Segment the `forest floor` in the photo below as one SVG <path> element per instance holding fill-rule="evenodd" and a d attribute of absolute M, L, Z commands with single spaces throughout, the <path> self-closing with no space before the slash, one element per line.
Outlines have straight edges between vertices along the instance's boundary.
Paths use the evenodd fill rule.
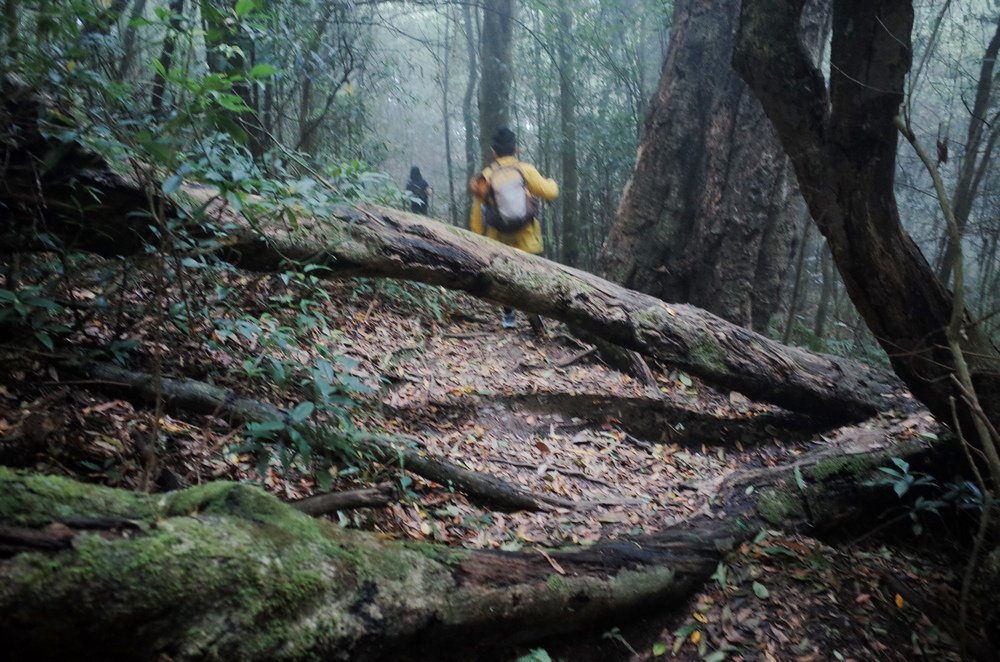
<path fill-rule="evenodd" d="M 321 342 L 334 343 L 353 379 L 371 389 L 352 416 L 358 429 L 416 437 L 429 454 L 502 479 L 533 493 L 560 496 L 589 506 L 536 512 L 497 512 L 447 488 L 414 478 L 399 481 L 392 467 L 338 467 L 333 489 L 350 489 L 394 478 L 401 498 L 384 509 L 337 512 L 334 521 L 384 536 L 475 548 L 540 550 L 656 531 L 706 510 L 717 485 L 736 469 L 777 465 L 817 446 L 862 433 L 874 424 L 836 430 L 812 429 L 735 393 L 721 392 L 667 366 L 653 365 L 658 387 L 644 387 L 608 367 L 562 326 L 548 320 L 544 335 L 534 334 L 521 314 L 516 330 L 501 329 L 499 309 L 475 299 L 433 288 L 390 282 L 355 280 L 330 283 L 321 310 L 332 329 Z M 942 613 L 956 614 L 962 565 L 938 528 L 913 537 L 906 526 L 887 529 L 873 515 L 871 530 L 828 543 L 805 535 L 764 531 L 725 559 L 712 581 L 683 605 L 670 605 L 638 622 L 613 624 L 588 636 L 542 643 L 543 649 L 509 651 L 512 658 L 583 660 L 781 660 L 958 659 L 956 644 L 933 618 Z M 105 393 L 99 385 L 67 378 L 42 355 L 0 350 L 0 435 L 38 438 L 34 454 L 20 463 L 41 470 L 124 487 L 139 487 L 149 466 L 137 441 L 150 432 L 156 413 Z M 161 347 L 164 374 L 213 380 L 238 392 L 286 406 L 296 399 L 259 372 L 263 333 L 235 334 L 211 343 L 182 325 L 169 326 L 137 304 L 135 311 L 117 311 L 117 319 L 96 317 L 83 323 L 76 345 L 110 340 L 113 328 L 127 328 L 129 339 L 143 342 L 131 361 L 148 364 Z M 253 457 L 239 448 L 240 430 L 213 416 L 160 416 L 159 489 L 223 479 L 256 481 L 285 501 L 307 496 L 319 488 L 306 473 L 271 465 L 261 474 Z M 288 291 L 278 278 L 231 275 L 230 284 L 239 295 L 226 309 L 260 312 Z M 935 425 L 928 415 L 907 418 L 907 434 L 934 434 Z M 309 344 L 283 350 L 290 359 L 308 363 Z M 137 303 L 150 297 L 148 282 L 132 291 Z M 90 293 L 79 289 L 69 295 L 85 301 Z"/>

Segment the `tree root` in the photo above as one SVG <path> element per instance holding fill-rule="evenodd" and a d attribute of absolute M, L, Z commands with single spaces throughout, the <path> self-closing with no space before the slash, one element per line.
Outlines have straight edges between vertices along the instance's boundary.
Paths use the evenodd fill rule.
<path fill-rule="evenodd" d="M 167 410 L 179 410 L 225 417 L 236 423 L 278 420 L 291 424 L 291 420 L 284 411 L 270 404 L 239 396 L 231 391 L 195 380 L 163 378 L 158 385 L 152 375 L 105 364 L 78 365 L 70 362 L 66 366 L 103 383 L 103 388 L 117 390 L 125 397 L 151 402 L 160 394 Z M 540 511 L 555 508 L 573 508 L 590 505 L 550 496 L 531 494 L 498 478 L 461 468 L 403 444 L 373 435 L 360 437 L 366 448 L 381 462 L 388 465 L 399 464 L 407 471 L 444 486 L 453 486 L 473 500 L 503 509 Z M 299 425 L 304 434 L 315 437 L 331 434 L 320 426 Z"/>

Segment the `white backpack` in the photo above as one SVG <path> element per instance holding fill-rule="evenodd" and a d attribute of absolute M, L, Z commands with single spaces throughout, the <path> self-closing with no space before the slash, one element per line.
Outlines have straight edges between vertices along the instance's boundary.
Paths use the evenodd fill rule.
<path fill-rule="evenodd" d="M 524 175 L 518 167 L 512 166 L 498 166 L 492 171 L 485 208 L 485 223 L 503 233 L 515 232 L 533 221 L 538 213 L 538 201 L 528 191 Z"/>

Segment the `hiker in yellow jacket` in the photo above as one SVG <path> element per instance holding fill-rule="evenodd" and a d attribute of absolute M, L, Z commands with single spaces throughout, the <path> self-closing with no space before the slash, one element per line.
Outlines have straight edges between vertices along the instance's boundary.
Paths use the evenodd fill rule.
<path fill-rule="evenodd" d="M 554 200 L 558 195 L 558 185 L 554 179 L 542 177 L 535 167 L 517 160 L 517 146 L 515 133 L 506 127 L 500 127 L 492 138 L 491 145 L 495 161 L 470 182 L 470 190 L 474 197 L 470 215 L 470 229 L 474 232 L 491 238 L 511 247 L 533 254 L 541 254 L 544 249 L 540 223 L 536 217 L 522 227 L 511 232 L 503 232 L 487 224 L 484 218 L 484 207 L 489 196 L 489 187 L 494 173 L 502 168 L 516 168 L 523 178 L 524 187 L 530 195 L 543 200 Z M 513 328 L 516 324 L 513 309 L 504 308 L 503 328 Z M 541 330 L 541 320 L 535 315 L 528 318 L 536 332 Z"/>

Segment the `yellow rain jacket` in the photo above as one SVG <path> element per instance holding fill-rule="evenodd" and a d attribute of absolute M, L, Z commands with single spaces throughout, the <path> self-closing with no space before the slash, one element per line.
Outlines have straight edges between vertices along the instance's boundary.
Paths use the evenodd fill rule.
<path fill-rule="evenodd" d="M 502 233 L 492 227 L 486 226 L 482 217 L 482 199 L 474 196 L 470 217 L 470 229 L 474 232 L 485 236 L 517 249 L 534 254 L 541 254 L 544 249 L 540 222 L 536 219 L 522 228 L 512 233 Z M 545 200 L 554 200 L 558 195 L 558 185 L 554 179 L 542 177 L 534 166 L 518 161 L 516 156 L 497 157 L 495 162 L 501 166 L 516 165 L 523 175 L 528 192 L 535 197 Z M 492 166 L 483 169 L 482 173 L 489 182 L 492 175 Z"/>

